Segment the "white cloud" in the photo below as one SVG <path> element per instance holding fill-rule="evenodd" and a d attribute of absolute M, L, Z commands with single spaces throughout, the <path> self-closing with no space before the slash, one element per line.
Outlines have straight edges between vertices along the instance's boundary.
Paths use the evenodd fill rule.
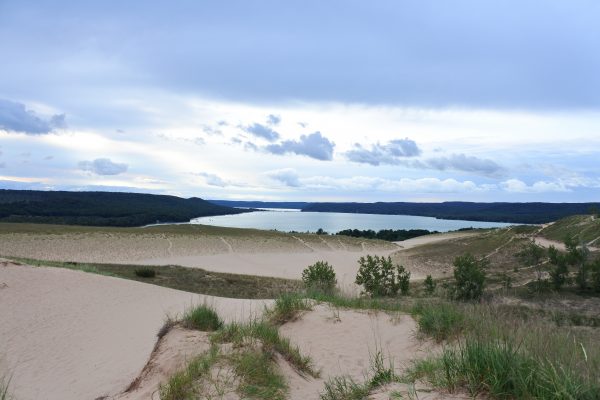
<path fill-rule="evenodd" d="M 81 161 L 77 164 L 80 170 L 91 172 L 98 175 L 117 175 L 126 172 L 128 168 L 128 165 L 124 163 L 116 163 L 111 160 L 107 158 L 99 158 L 92 161 Z"/>

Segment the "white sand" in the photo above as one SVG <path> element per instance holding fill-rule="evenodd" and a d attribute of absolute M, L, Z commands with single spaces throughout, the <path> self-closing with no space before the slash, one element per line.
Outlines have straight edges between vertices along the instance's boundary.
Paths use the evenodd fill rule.
<path fill-rule="evenodd" d="M 336 376 L 350 376 L 359 383 L 363 382 L 370 367 L 370 360 L 378 350 L 382 352 L 387 366 L 391 360 L 398 373 L 405 368 L 410 361 L 424 356 L 436 346 L 430 342 L 420 341 L 416 336 L 416 323 L 410 316 L 399 314 L 393 317 L 383 312 L 376 312 L 336 309 L 326 305 L 318 305 L 313 310 L 303 315 L 301 319 L 286 324 L 280 328 L 280 332 L 287 337 L 305 353 L 311 356 L 317 368 L 321 370 L 321 378 L 315 379 L 301 377 L 283 363 L 282 367 L 289 382 L 291 399 L 318 399 L 327 379 Z"/>
<path fill-rule="evenodd" d="M 465 237 L 479 235 L 480 232 L 467 231 L 463 232 L 452 232 L 426 235 L 402 241 L 393 242 L 397 245 L 404 250 L 412 249 L 413 248 L 419 246 L 438 242 Z"/>
<path fill-rule="evenodd" d="M 143 368 L 151 353 L 156 341 L 156 334 L 168 314 L 182 313 L 186 308 L 205 301 L 214 305 L 222 317 L 229 320 L 247 318 L 250 314 L 262 312 L 264 302 L 202 296 L 138 282 L 57 268 L 37 268 L 1 262 L 0 267 L 0 356 L 3 364 L 12 374 L 11 391 L 18 400 L 48 399 L 67 400 L 93 399 L 105 395 L 112 395 L 123 391 Z"/>

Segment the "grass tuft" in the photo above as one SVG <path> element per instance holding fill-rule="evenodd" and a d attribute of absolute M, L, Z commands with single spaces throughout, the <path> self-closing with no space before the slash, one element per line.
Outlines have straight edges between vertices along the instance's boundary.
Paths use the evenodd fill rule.
<path fill-rule="evenodd" d="M 270 321 L 276 324 L 280 325 L 290 321 L 296 320 L 301 312 L 312 309 L 310 302 L 305 297 L 295 293 L 288 293 L 280 296 L 276 301 L 272 309 L 267 310 L 267 315 Z"/>
<path fill-rule="evenodd" d="M 186 328 L 204 331 L 215 331 L 219 329 L 223 326 L 223 322 L 213 308 L 204 304 L 196 307 L 186 312 L 183 318 L 183 324 Z"/>

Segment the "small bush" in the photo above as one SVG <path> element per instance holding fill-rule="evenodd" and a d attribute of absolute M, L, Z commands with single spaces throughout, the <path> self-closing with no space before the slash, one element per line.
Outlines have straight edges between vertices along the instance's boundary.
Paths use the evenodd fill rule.
<path fill-rule="evenodd" d="M 426 279 L 424 281 L 424 290 L 427 295 L 432 295 L 435 291 L 437 284 L 433 279 L 431 275 L 427 275 Z"/>
<path fill-rule="evenodd" d="M 393 264 L 390 257 L 383 257 L 366 255 L 368 256 L 359 258 L 359 270 L 356 278 L 355 283 L 363 286 L 364 292 L 372 297 L 393 296 L 400 291 L 403 295 L 408 293 L 409 289 L 410 272 L 405 270 L 403 266 Z"/>
<path fill-rule="evenodd" d="M 134 271 L 136 276 L 144 278 L 153 278 L 156 276 L 156 272 L 154 269 L 146 267 L 142 267 L 144 268 L 138 268 Z"/>
<path fill-rule="evenodd" d="M 483 293 L 485 282 L 485 268 L 488 264 L 483 260 L 478 260 L 472 255 L 468 253 L 464 255 L 457 257 L 454 262 L 454 276 L 455 280 L 454 297 L 458 300 L 479 300 Z"/>
<path fill-rule="evenodd" d="M 183 320 L 184 326 L 190 329 L 195 329 L 203 331 L 215 331 L 219 329 L 223 326 L 223 322 L 214 309 L 206 305 L 200 305 L 188 311 L 184 316 Z"/>
<path fill-rule="evenodd" d="M 337 282 L 335 272 L 332 267 L 327 262 L 319 261 L 308 267 L 302 272 L 302 279 L 307 289 L 329 292 L 333 291 Z"/>

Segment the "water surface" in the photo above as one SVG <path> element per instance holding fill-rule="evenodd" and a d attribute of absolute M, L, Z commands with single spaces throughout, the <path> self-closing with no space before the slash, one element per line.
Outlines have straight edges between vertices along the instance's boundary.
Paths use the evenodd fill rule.
<path fill-rule="evenodd" d="M 267 210 L 234 215 L 195 218 L 189 223 L 227 227 L 244 228 L 251 228 L 269 230 L 307 232 L 305 231 L 315 232 L 320 228 L 329 233 L 334 233 L 346 229 L 358 229 L 363 230 L 370 229 L 377 231 L 384 229 L 425 229 L 431 231 L 447 232 L 463 228 L 484 228 L 505 227 L 513 224 L 492 222 L 437 219 L 432 217 L 397 215 L 358 214 L 344 213 L 316 212 L 301 212 L 297 210 Z"/>

